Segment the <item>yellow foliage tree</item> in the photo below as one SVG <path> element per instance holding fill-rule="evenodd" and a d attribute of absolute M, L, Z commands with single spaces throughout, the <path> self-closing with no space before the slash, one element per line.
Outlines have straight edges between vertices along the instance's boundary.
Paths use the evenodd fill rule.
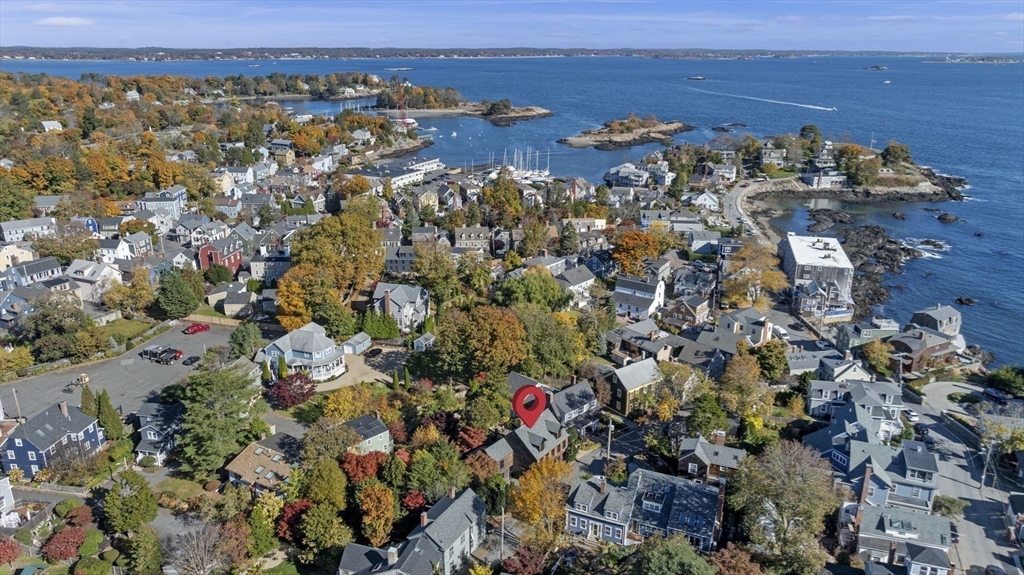
<path fill-rule="evenodd" d="M 526 524 L 527 528 L 523 538 L 524 543 L 544 551 L 552 549 L 557 543 L 564 529 L 566 500 L 572 479 L 572 467 L 562 459 L 546 458 L 532 465 L 520 479 L 518 485 L 513 489 L 511 499 L 511 512 L 514 517 Z"/>
<path fill-rule="evenodd" d="M 427 424 L 417 428 L 412 437 L 411 443 L 412 449 L 419 449 L 432 447 L 441 440 L 441 435 L 438 429 L 433 424 Z"/>
<path fill-rule="evenodd" d="M 345 421 L 355 418 L 366 413 L 374 398 L 371 384 L 362 383 L 357 385 L 341 388 L 329 395 L 325 401 L 323 408 L 324 416 Z"/>

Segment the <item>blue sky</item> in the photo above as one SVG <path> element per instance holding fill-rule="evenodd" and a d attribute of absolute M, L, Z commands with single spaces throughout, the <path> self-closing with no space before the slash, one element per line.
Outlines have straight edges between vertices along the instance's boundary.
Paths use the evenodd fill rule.
<path fill-rule="evenodd" d="M 235 0 L 203 1 L 193 0 L 53 1 L 1 0 L 0 5 L 0 45 L 203 48 L 282 47 L 506 47 L 669 48 L 940 51 L 961 52 L 1024 52 L 1024 0 L 972 1 L 695 1 L 565 1 L 543 0 L 488 1 L 452 0 L 445 1 Z"/>

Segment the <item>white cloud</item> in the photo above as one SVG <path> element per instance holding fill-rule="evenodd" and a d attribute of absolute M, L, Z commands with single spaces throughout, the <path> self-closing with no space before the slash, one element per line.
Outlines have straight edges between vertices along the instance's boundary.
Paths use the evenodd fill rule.
<path fill-rule="evenodd" d="M 57 27 L 61 28 L 90 26 L 95 24 L 95 20 L 78 17 L 72 17 L 62 16 L 60 17 L 51 17 L 42 19 L 35 22 L 34 24 L 38 26 Z"/>

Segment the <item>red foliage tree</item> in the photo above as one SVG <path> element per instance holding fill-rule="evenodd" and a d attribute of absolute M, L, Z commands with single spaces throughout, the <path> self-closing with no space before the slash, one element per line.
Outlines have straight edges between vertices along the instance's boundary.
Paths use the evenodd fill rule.
<path fill-rule="evenodd" d="M 276 405 L 283 408 L 290 408 L 305 402 L 312 398 L 316 391 L 315 382 L 301 372 L 296 372 L 282 379 L 277 380 L 269 390 L 268 395 L 271 401 Z"/>
<path fill-rule="evenodd" d="M 399 449 L 395 451 L 394 455 L 401 460 L 408 466 L 411 460 L 411 454 L 407 450 L 403 449 Z"/>
<path fill-rule="evenodd" d="M 450 439 L 454 440 L 457 436 L 458 431 L 457 427 L 458 421 L 452 413 L 442 411 L 438 411 L 420 420 L 419 425 L 421 427 L 432 425 L 443 435 Z"/>
<path fill-rule="evenodd" d="M 234 570 L 244 570 L 248 560 L 250 528 L 244 519 L 244 516 L 240 515 L 221 526 L 220 533 L 219 549 L 224 553 Z"/>
<path fill-rule="evenodd" d="M 416 513 L 424 509 L 427 503 L 426 499 L 423 493 L 417 490 L 412 490 L 405 495 L 401 500 L 402 506 L 412 513 Z"/>
<path fill-rule="evenodd" d="M 341 466 L 346 475 L 351 483 L 357 484 L 368 478 L 377 478 L 380 471 L 387 459 L 387 454 L 378 451 L 374 451 L 364 455 L 360 455 L 352 453 L 345 453 L 342 457 Z"/>
<path fill-rule="evenodd" d="M 304 514 L 315 505 L 310 501 L 301 499 L 285 505 L 277 525 L 277 536 L 286 541 L 294 543 L 299 543 L 302 539 L 301 525 Z"/>
<path fill-rule="evenodd" d="M 479 484 L 483 484 L 486 480 L 498 472 L 498 468 L 497 463 L 482 450 L 477 452 L 465 459 L 467 468 L 475 481 Z"/>
<path fill-rule="evenodd" d="M 731 575 L 764 575 L 764 572 L 758 563 L 753 560 L 750 551 L 743 547 L 733 544 L 716 552 L 711 557 L 711 561 L 714 566 L 717 567 L 720 573 L 727 573 Z"/>
<path fill-rule="evenodd" d="M 6 538 L 0 541 L 0 564 L 6 564 L 11 565 L 21 554 L 21 549 L 18 542 L 11 538 Z"/>
<path fill-rule="evenodd" d="M 66 520 L 68 524 L 74 527 L 82 527 L 94 521 L 93 513 L 90 507 L 86 505 L 82 505 L 69 511 L 66 517 Z"/>
<path fill-rule="evenodd" d="M 399 419 L 387 425 L 389 431 L 394 442 L 405 443 L 408 439 L 408 434 L 405 422 Z"/>
<path fill-rule="evenodd" d="M 543 572 L 545 565 L 545 553 L 533 547 L 527 546 L 520 546 L 515 555 L 503 561 L 503 569 L 515 575 L 538 575 Z"/>
<path fill-rule="evenodd" d="M 70 527 L 53 534 L 45 543 L 42 548 L 42 553 L 45 558 L 50 561 L 64 561 L 69 560 L 77 556 L 79 549 L 85 541 L 85 530 L 81 527 Z"/>
<path fill-rule="evenodd" d="M 457 443 L 459 450 L 464 454 L 480 446 L 486 441 L 487 435 L 484 431 L 468 426 L 462 428 L 459 432 Z"/>
<path fill-rule="evenodd" d="M 426 395 L 432 393 L 434 390 L 434 383 L 428 378 L 423 378 L 416 381 L 414 385 L 415 391 L 417 393 Z"/>

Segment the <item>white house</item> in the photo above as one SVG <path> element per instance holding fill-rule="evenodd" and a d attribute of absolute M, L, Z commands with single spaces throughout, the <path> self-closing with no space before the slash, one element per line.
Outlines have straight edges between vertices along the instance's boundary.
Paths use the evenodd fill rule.
<path fill-rule="evenodd" d="M 720 211 L 720 203 L 717 197 L 710 193 L 705 191 L 691 200 L 690 204 L 710 211 Z"/>
<path fill-rule="evenodd" d="M 665 283 L 658 279 L 623 275 L 617 278 L 615 290 L 611 298 L 615 301 L 617 314 L 640 320 L 646 319 L 652 315 L 659 309 L 664 306 L 665 296 Z"/>
<path fill-rule="evenodd" d="M 341 375 L 346 369 L 343 350 L 335 344 L 333 340 L 327 336 L 324 328 L 316 323 L 310 322 L 304 326 L 274 341 L 264 351 L 265 356 L 274 364 L 284 362 L 289 372 L 306 371 L 314 381 L 323 381 Z"/>

